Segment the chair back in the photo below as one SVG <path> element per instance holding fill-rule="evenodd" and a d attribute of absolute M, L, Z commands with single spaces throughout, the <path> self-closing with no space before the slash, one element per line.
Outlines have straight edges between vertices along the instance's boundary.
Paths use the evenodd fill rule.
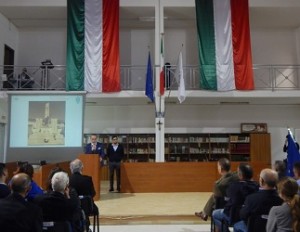
<path fill-rule="evenodd" d="M 43 227 L 42 231 L 47 232 L 72 232 L 72 227 L 70 222 L 68 221 L 52 221 L 50 222 L 43 222 Z"/>
<path fill-rule="evenodd" d="M 251 215 L 248 220 L 247 226 L 248 230 L 249 231 L 262 232 L 266 232 L 266 226 L 268 218 L 268 215 Z"/>
<path fill-rule="evenodd" d="M 85 214 L 85 215 L 89 216 L 87 215 L 93 215 L 94 210 L 93 207 L 93 198 L 91 196 L 87 195 L 84 196 L 80 195 L 79 198 L 81 203 L 81 207 Z"/>

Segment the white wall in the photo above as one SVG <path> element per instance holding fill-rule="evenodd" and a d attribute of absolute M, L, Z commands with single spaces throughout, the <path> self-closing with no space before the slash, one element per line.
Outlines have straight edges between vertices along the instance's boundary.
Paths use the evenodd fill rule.
<path fill-rule="evenodd" d="M 66 65 L 66 28 L 34 28 L 32 29 L 25 29 L 20 32 L 20 36 L 19 49 L 20 53 L 18 61 L 18 65 L 33 66 L 40 65 L 43 60 L 47 59 L 51 59 L 53 64 L 58 65 Z"/>
<path fill-rule="evenodd" d="M 19 34 L 18 29 L 12 24 L 1 14 L 0 15 L 0 65 L 3 65 L 4 63 L 4 45 L 6 45 L 13 49 L 15 52 L 15 64 L 18 58 L 18 50 Z"/>
<path fill-rule="evenodd" d="M 295 49 L 297 45 L 295 30 L 291 29 L 252 29 L 251 33 L 253 64 L 284 64 L 288 65 L 293 64 L 298 64 L 299 62 L 297 55 L 297 49 Z"/>

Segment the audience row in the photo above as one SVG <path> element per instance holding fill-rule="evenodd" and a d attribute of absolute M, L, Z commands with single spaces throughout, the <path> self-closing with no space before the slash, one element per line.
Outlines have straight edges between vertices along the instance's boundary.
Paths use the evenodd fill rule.
<path fill-rule="evenodd" d="M 288 177 L 284 174 L 284 162 L 276 162 L 274 168 L 276 170 L 268 169 L 261 170 L 258 183 L 253 180 L 253 171 L 251 166 L 246 163 L 240 163 L 236 172 L 230 171 L 230 161 L 224 157 L 218 161 L 218 171 L 221 176 L 220 179 L 215 182 L 213 192 L 202 211 L 194 214 L 203 220 L 207 220 L 209 216 L 212 217 L 212 231 L 228 231 L 228 227 L 233 227 L 234 231 L 239 232 L 255 231 L 256 232 L 265 231 L 270 232 L 289 231 L 300 232 L 300 202 L 299 197 L 300 175 L 300 162 L 294 163 L 294 178 Z"/>
<path fill-rule="evenodd" d="M 77 232 L 85 231 L 89 226 L 88 215 L 85 214 L 81 204 L 81 200 L 83 196 L 92 199 L 95 195 L 95 191 L 91 176 L 82 175 L 83 165 L 79 158 L 70 163 L 71 175 L 69 179 L 68 174 L 59 168 L 56 168 L 51 171 L 48 178 L 49 184 L 46 190 L 42 190 L 32 179 L 34 171 L 32 165 L 25 163 L 20 163 L 11 180 L 6 185 L 8 172 L 4 164 L 0 163 L 0 227 L 2 232 L 21 231 L 27 232 L 43 231 L 43 227 L 59 222 L 67 222 L 70 227 L 70 231 Z M 95 214 L 99 213 L 97 206 L 93 203 L 92 207 Z"/>

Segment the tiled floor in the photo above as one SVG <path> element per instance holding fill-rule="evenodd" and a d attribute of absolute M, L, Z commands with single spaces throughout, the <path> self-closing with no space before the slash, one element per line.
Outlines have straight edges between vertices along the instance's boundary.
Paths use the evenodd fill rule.
<path fill-rule="evenodd" d="M 200 211 L 211 193 L 134 193 L 130 194 L 126 193 L 112 193 L 108 192 L 108 182 L 102 182 L 101 187 L 101 200 L 96 202 L 100 210 L 100 222 L 101 232 L 108 232 L 112 231 L 117 232 L 129 231 L 133 232 L 144 231 L 142 232 L 155 231 L 159 232 L 162 231 L 166 232 L 170 231 L 175 232 L 196 232 L 209 231 L 210 226 L 210 222 L 204 222 L 194 216 L 194 211 Z"/>

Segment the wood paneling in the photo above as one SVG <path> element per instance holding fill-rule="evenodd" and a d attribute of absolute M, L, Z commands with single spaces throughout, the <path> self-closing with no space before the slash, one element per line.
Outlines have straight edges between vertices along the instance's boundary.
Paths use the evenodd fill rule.
<path fill-rule="evenodd" d="M 86 175 L 91 176 L 93 181 L 94 186 L 96 193 L 96 194 L 94 198 L 95 201 L 100 199 L 100 187 L 101 173 L 100 166 L 99 155 L 97 154 L 82 154 L 78 157 L 83 163 L 83 174 Z"/>
<path fill-rule="evenodd" d="M 269 133 L 261 134 L 257 134 L 253 133 L 255 134 L 250 134 L 250 142 L 251 140 L 250 151 L 251 161 L 254 162 L 256 161 L 265 163 L 270 164 L 271 164 L 271 150 L 270 135 Z"/>
<path fill-rule="evenodd" d="M 158 192 L 211 192 L 215 181 L 220 177 L 217 171 L 217 162 L 185 162 L 163 163 L 148 163 L 123 163 L 121 166 L 121 191 L 124 192 L 135 193 Z M 270 167 L 271 166 L 265 163 L 253 162 L 252 164 L 254 171 L 254 176 L 256 180 L 262 168 Z M 232 162 L 232 171 L 236 171 L 239 162 Z"/>

